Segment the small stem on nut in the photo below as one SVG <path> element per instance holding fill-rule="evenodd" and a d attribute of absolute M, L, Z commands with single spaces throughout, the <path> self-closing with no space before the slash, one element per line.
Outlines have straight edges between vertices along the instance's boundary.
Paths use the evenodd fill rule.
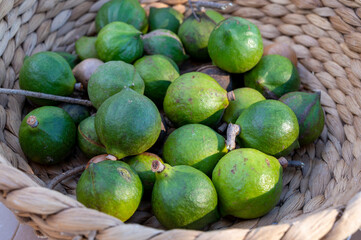
<path fill-rule="evenodd" d="M 37 118 L 36 117 L 32 115 L 33 116 L 29 116 L 26 122 L 29 126 L 33 128 L 37 127 L 39 123 L 38 122 Z"/>
<path fill-rule="evenodd" d="M 282 167 L 285 168 L 288 166 L 288 160 L 286 158 L 282 157 L 278 159 L 279 162 Z"/>
<path fill-rule="evenodd" d="M 227 92 L 227 97 L 229 101 L 235 101 L 236 99 L 234 92 L 235 91 L 229 91 L 231 92 Z"/>
<path fill-rule="evenodd" d="M 227 149 L 231 151 L 231 150 L 235 149 L 236 145 L 236 136 L 240 134 L 241 129 L 239 125 L 235 124 L 229 123 L 227 130 L 227 136 L 226 145 Z"/>
<path fill-rule="evenodd" d="M 165 165 L 160 162 L 161 161 L 155 160 L 152 162 L 152 166 L 151 168 L 153 172 L 161 173 L 165 168 Z"/>
<path fill-rule="evenodd" d="M 221 123 L 223 124 L 219 126 L 217 130 L 219 133 L 224 133 L 227 128 L 228 124 L 225 122 L 223 123 Z"/>
<path fill-rule="evenodd" d="M 292 167 L 298 168 L 302 168 L 304 167 L 304 163 L 300 161 L 289 161 L 285 158 L 284 157 L 280 157 L 278 160 L 280 164 L 283 168 Z"/>

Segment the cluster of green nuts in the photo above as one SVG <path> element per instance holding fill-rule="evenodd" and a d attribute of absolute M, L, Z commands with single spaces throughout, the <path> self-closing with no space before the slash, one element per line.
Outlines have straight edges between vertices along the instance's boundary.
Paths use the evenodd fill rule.
<path fill-rule="evenodd" d="M 266 214 L 278 204 L 282 190 L 282 172 L 287 163 L 284 159 L 298 147 L 316 142 L 324 128 L 324 116 L 319 93 L 300 92 L 300 79 L 297 69 L 297 58 L 290 47 L 282 44 L 271 44 L 264 49 L 261 34 L 256 25 L 240 17 L 225 18 L 214 10 L 197 11 L 187 17 L 171 8 L 150 8 L 149 17 L 137 0 L 111 0 L 102 6 L 96 16 L 97 36 L 79 38 L 75 44 L 76 54 L 53 52 L 40 52 L 26 58 L 19 76 L 21 89 L 62 96 L 88 97 L 92 104 L 93 108 L 36 98 L 27 98 L 32 105 L 38 107 L 26 115 L 21 124 L 19 134 L 20 145 L 27 158 L 36 163 L 46 165 L 58 164 L 67 160 L 77 146 L 90 161 L 80 178 L 76 190 L 77 199 L 87 207 L 101 211 L 126 221 L 133 215 L 142 200 L 151 201 L 153 214 L 166 229 L 178 228 L 201 229 L 227 215 L 245 219 L 257 218 Z M 188 71 L 185 66 L 193 66 L 193 60 L 205 63 L 197 70 Z"/>

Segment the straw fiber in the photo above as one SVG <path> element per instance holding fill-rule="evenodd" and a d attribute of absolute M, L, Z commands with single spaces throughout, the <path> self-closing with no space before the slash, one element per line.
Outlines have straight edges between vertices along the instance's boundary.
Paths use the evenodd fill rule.
<path fill-rule="evenodd" d="M 43 167 L 28 162 L 21 150 L 18 138 L 18 132 L 21 120 L 24 115 L 25 97 L 0 95 L 0 172 L 0 199 L 23 222 L 34 228 L 38 234 L 47 236 L 51 239 L 140 239 L 163 240 L 168 239 L 197 240 L 210 239 L 247 240 L 260 239 L 271 240 L 344 239 L 361 227 L 361 130 L 361 0 L 233 0 L 233 6 L 223 11 L 224 16 L 238 16 L 249 19 L 259 27 L 266 45 L 272 42 L 280 42 L 290 44 L 297 54 L 299 60 L 298 69 L 301 75 L 303 91 L 320 91 L 327 124 L 320 138 L 314 143 L 295 151 L 290 158 L 303 161 L 306 166 L 302 169 L 287 169 L 284 173 L 284 187 L 280 203 L 267 215 L 258 219 L 242 221 L 235 218 L 225 218 L 209 226 L 203 231 L 181 230 L 165 230 L 152 214 L 149 202 L 142 203 L 135 215 L 126 223 L 105 214 L 84 207 L 74 197 L 77 177 L 63 181 L 52 191 L 45 187 L 50 180 L 63 172 L 85 163 L 86 159 L 78 151 L 70 161 L 59 166 Z M 0 87 L 19 89 L 18 74 L 25 56 L 47 50 L 73 52 L 75 40 L 84 35 L 95 35 L 94 19 L 97 11 L 106 1 L 64 0 L 0 0 Z M 146 8 L 171 6 L 182 13 L 189 14 L 189 9 L 185 0 L 141 0 L 142 5 Z"/>

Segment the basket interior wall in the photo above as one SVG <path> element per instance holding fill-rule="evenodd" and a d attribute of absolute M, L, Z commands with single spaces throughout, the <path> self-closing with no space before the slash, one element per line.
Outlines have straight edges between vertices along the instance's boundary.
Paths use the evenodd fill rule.
<path fill-rule="evenodd" d="M 295 226 L 299 219 L 308 219 L 309 214 L 316 212 L 312 219 L 328 219 L 330 223 L 318 226 L 321 230 L 316 234 L 327 234 L 338 219 L 337 215 L 343 211 L 343 206 L 360 190 L 361 172 L 361 12 L 361 0 L 235 0 L 232 7 L 224 11 L 225 16 L 238 16 L 249 19 L 259 27 L 265 43 L 276 42 L 289 43 L 296 52 L 299 59 L 298 69 L 301 76 L 303 91 L 321 91 L 321 100 L 325 113 L 326 126 L 319 140 L 294 152 L 291 158 L 305 162 L 305 169 L 287 169 L 284 174 L 284 187 L 280 204 L 269 214 L 259 219 L 243 221 L 237 219 L 227 218 L 209 226 L 209 230 L 232 228 L 245 229 L 245 236 L 250 234 L 249 230 L 276 223 L 281 234 L 291 237 L 300 234 L 296 229 L 291 230 L 291 221 Z M 95 35 L 94 19 L 97 11 L 105 1 L 67 0 L 2 0 L 0 6 L 0 86 L 6 88 L 18 88 L 18 74 L 25 56 L 47 50 L 73 52 L 75 40 L 84 35 Z M 15 167 L 25 173 L 33 182 L 43 186 L 53 177 L 86 161 L 81 153 L 77 152 L 72 160 L 59 166 L 45 168 L 28 162 L 21 150 L 18 139 L 18 132 L 24 111 L 25 97 L 0 95 L 0 153 Z M 18 211 L 18 215 L 41 232 L 59 238 L 59 232 L 48 229 L 49 223 L 38 215 L 27 212 L 14 202 L 18 198 L 3 196 L 2 201 L 9 207 Z M 158 7 L 171 6 L 181 12 L 190 14 L 185 0 L 141 0 L 142 5 L 147 11 L 151 6 Z M 157 228 L 162 228 L 152 214 L 148 203 L 144 203 L 130 221 Z M 58 185 L 56 189 L 63 194 L 73 197 L 77 179 L 70 179 Z M 62 198 L 53 193 L 49 195 L 55 199 Z M 195 233 L 191 231 L 183 234 L 187 237 Z M 69 206 L 78 208 L 74 200 Z M 28 190 L 33 194 L 39 194 L 34 190 Z M 62 220 L 71 222 L 67 217 Z M 86 235 L 91 233 L 85 228 Z M 4 165 L 7 160 L 0 160 Z"/>

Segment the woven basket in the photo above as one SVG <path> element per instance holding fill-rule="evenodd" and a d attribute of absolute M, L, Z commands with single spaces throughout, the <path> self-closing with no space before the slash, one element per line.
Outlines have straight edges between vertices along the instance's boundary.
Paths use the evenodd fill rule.
<path fill-rule="evenodd" d="M 298 67 L 304 91 L 321 91 L 321 102 L 326 114 L 326 126 L 320 138 L 316 143 L 297 150 L 291 157 L 295 160 L 302 160 L 305 164 L 304 170 L 288 169 L 284 172 L 284 187 L 280 204 L 267 215 L 258 219 L 243 221 L 233 218 L 225 218 L 209 226 L 206 231 L 178 230 L 165 231 L 152 214 L 149 203 L 142 203 L 135 215 L 126 224 L 108 215 L 86 208 L 75 200 L 76 179 L 68 179 L 57 186 L 55 191 L 44 187 L 49 180 L 67 170 L 86 162 L 78 152 L 70 161 L 60 166 L 44 167 L 27 162 L 18 142 L 18 132 L 23 113 L 25 98 L 21 96 L 12 96 L 0 95 L 0 155 L 0 200 L 15 213 L 20 221 L 33 227 L 39 235 L 45 235 L 52 239 L 182 239 L 186 240 L 203 239 L 268 239 L 344 239 L 361 227 L 361 131 L 361 0 L 236 0 L 233 6 L 224 12 L 225 16 L 240 16 L 251 20 L 260 28 L 265 44 L 272 42 L 284 42 L 292 45 L 299 59 Z M 73 52 L 75 40 L 83 35 L 91 35 L 95 33 L 94 20 L 97 11 L 105 1 L 64 0 L 0 0 L 0 85 L 6 88 L 18 88 L 18 74 L 23 62 L 24 56 L 47 50 Z M 143 0 L 142 5 L 148 10 L 150 6 L 161 7 L 172 6 L 180 12 L 189 13 L 185 0 Z"/>

